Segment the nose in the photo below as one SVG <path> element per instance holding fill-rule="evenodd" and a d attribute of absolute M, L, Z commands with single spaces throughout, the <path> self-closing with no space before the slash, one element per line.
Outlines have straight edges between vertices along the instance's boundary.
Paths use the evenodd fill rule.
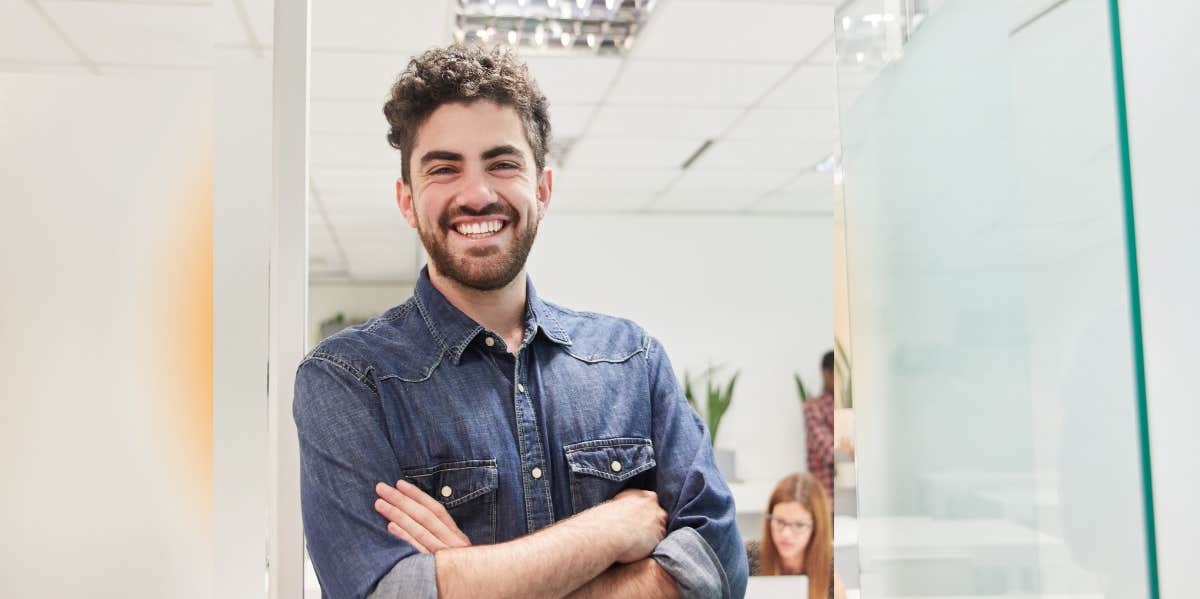
<path fill-rule="evenodd" d="M 496 195 L 484 176 L 478 174 L 462 178 L 463 186 L 459 191 L 456 198 L 456 202 L 459 206 L 473 211 L 477 211 L 497 201 Z"/>

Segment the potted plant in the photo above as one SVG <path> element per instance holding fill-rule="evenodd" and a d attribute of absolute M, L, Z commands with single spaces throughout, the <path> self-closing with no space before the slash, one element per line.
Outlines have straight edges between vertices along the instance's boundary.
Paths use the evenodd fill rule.
<path fill-rule="evenodd" d="M 702 409 L 696 396 L 691 375 L 685 371 L 684 378 L 684 393 L 689 403 L 705 420 L 718 469 L 727 480 L 737 480 L 735 468 L 735 451 L 716 447 L 716 440 L 721 422 L 731 403 L 733 394 L 740 371 L 735 371 L 728 381 L 723 383 L 718 378 L 719 367 L 710 366 L 702 375 L 705 384 L 704 405 Z"/>

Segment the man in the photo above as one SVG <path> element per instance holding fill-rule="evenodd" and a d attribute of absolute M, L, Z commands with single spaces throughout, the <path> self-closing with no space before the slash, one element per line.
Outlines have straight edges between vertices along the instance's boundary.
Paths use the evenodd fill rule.
<path fill-rule="evenodd" d="M 409 300 L 377 318 L 325 340 L 302 362 L 297 374 L 294 414 L 300 436 L 302 501 L 308 549 L 327 597 L 742 597 L 748 572 L 729 490 L 716 468 L 703 424 L 687 404 L 661 345 L 630 321 L 560 308 L 539 298 L 525 273 L 525 260 L 551 198 L 553 175 L 544 165 L 550 130 L 546 100 L 517 59 L 506 51 L 454 46 L 427 52 L 411 61 L 396 83 L 384 110 L 390 125 L 389 142 L 402 153 L 397 200 L 404 217 L 418 232 L 430 258 Z"/>
<path fill-rule="evenodd" d="M 806 401 L 803 407 L 805 422 L 808 465 L 809 471 L 824 487 L 831 506 L 833 501 L 834 455 L 834 353 L 830 350 L 822 357 L 821 366 L 823 385 L 821 394 Z"/>

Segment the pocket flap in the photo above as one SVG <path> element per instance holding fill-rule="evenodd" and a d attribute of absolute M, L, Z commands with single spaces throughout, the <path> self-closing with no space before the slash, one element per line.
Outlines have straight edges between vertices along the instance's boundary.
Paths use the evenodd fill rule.
<path fill-rule="evenodd" d="M 571 471 L 578 474 L 585 474 L 615 481 L 623 481 L 656 466 L 651 440 L 638 438 L 616 438 L 583 442 L 564 446 L 564 450 L 567 462 Z"/>
<path fill-rule="evenodd" d="M 448 509 L 494 491 L 498 483 L 496 460 L 474 460 L 438 464 L 433 466 L 418 469 L 404 470 L 404 477 L 423 491 L 440 502 Z"/>

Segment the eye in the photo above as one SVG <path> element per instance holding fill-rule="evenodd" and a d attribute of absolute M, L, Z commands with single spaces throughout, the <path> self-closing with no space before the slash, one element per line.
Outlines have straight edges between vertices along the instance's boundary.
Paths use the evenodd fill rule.
<path fill-rule="evenodd" d="M 492 167 L 495 169 L 515 169 L 519 170 L 519 165 L 511 162 L 499 162 Z"/>
<path fill-rule="evenodd" d="M 428 175 L 435 175 L 448 174 L 453 173 L 453 168 L 446 166 L 439 166 L 429 171 Z"/>

